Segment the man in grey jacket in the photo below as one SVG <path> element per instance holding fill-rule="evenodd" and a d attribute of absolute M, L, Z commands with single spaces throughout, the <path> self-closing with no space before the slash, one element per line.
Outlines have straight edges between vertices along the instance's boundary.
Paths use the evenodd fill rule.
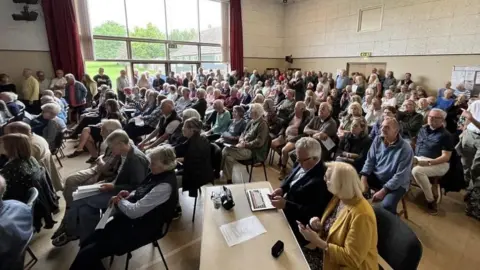
<path fill-rule="evenodd" d="M 118 170 L 117 176 L 110 182 L 101 184 L 99 188 L 99 193 L 82 199 L 74 200 L 66 211 L 64 219 L 65 226 L 61 227 L 53 236 L 52 244 L 57 247 L 62 246 L 69 242 L 79 238 L 82 243 L 94 230 L 100 219 L 99 212 L 100 210 L 108 208 L 108 203 L 111 198 L 123 190 L 132 191 L 145 179 L 149 172 L 149 162 L 145 154 L 133 145 L 125 131 L 121 130 L 116 130 L 109 135 L 106 139 L 106 143 L 112 152 L 112 155 L 121 157 L 121 161 Z"/>

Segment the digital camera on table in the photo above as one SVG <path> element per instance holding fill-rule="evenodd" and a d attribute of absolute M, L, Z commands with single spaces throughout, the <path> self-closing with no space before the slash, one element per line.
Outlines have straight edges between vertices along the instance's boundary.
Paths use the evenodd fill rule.
<path fill-rule="evenodd" d="M 232 209 L 235 205 L 232 194 L 231 190 L 224 186 L 223 185 L 221 193 L 217 193 L 213 192 L 211 198 L 213 200 L 214 206 L 217 210 L 222 205 L 224 209 L 228 210 Z"/>

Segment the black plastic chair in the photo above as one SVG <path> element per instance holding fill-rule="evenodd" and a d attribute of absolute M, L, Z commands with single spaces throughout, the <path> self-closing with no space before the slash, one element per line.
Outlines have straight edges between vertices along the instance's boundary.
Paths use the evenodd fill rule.
<path fill-rule="evenodd" d="M 393 269 L 412 270 L 417 269 L 422 256 L 423 249 L 420 241 L 410 227 L 397 216 L 389 212 L 379 205 L 378 205 L 373 207 L 376 215 L 378 239 L 377 247 L 379 254 Z"/>
<path fill-rule="evenodd" d="M 164 265 L 167 270 L 169 269 L 167 265 L 166 261 L 162 252 L 159 243 L 158 245 L 158 240 L 160 240 L 168 233 L 168 229 L 169 229 L 171 221 L 169 221 L 162 226 L 162 231 L 159 237 L 158 237 L 151 242 L 152 245 L 157 248 L 162 258 Z M 128 270 L 129 264 L 130 259 L 133 257 L 132 252 L 135 250 L 140 248 L 144 246 L 146 244 L 141 244 L 143 245 L 139 245 L 127 252 L 125 270 Z M 110 267 L 113 263 L 115 255 L 116 256 L 121 256 L 124 254 L 115 254 L 110 257 Z"/>
<path fill-rule="evenodd" d="M 62 158 L 66 156 L 64 154 L 62 148 L 62 147 L 65 135 L 65 130 L 63 131 L 58 133 L 56 137 L 55 136 L 54 147 L 55 148 L 51 149 L 50 148 L 51 154 L 55 156 L 60 166 L 63 167 L 63 164 L 62 164 L 58 155 L 60 152 L 60 154 Z"/>
<path fill-rule="evenodd" d="M 34 187 L 33 187 L 29 189 L 26 204 L 32 208 L 32 216 L 33 214 L 33 209 L 36 202 L 38 198 L 39 194 L 38 190 Z M 31 259 L 28 263 L 24 265 L 24 268 L 28 268 L 29 269 L 33 267 L 38 261 L 38 259 L 35 255 L 27 243 L 25 250 L 22 253 L 22 257 L 24 252 L 27 252 L 31 258 Z M 32 230 L 32 234 L 28 242 L 29 244 L 32 239 L 34 230 Z"/>
<path fill-rule="evenodd" d="M 263 167 L 265 177 L 265 181 L 268 181 L 268 178 L 265 164 L 268 159 L 269 153 L 271 146 L 272 139 L 269 136 L 267 139 L 267 151 L 265 156 L 263 160 L 257 160 L 253 155 L 251 159 L 247 160 L 239 160 L 238 162 L 245 166 L 247 171 L 249 174 L 249 182 L 251 182 L 253 171 L 253 169 L 254 165 L 260 163 Z M 250 170 L 249 168 L 250 165 Z"/>

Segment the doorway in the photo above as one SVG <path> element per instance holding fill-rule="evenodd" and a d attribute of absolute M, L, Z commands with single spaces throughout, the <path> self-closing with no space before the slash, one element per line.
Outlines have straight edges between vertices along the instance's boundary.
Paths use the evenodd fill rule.
<path fill-rule="evenodd" d="M 373 68 L 376 68 L 378 74 L 383 76 L 385 75 L 387 63 L 347 63 L 347 73 L 350 75 L 355 72 L 362 74 L 367 77 L 371 74 Z"/>

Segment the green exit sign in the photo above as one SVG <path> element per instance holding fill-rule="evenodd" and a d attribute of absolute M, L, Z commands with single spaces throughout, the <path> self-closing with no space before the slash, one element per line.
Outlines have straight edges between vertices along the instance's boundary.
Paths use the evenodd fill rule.
<path fill-rule="evenodd" d="M 168 44 L 168 48 L 173 49 L 177 49 L 177 44 Z"/>
<path fill-rule="evenodd" d="M 362 57 L 369 57 L 373 54 L 370 52 L 361 52 L 360 55 Z"/>

